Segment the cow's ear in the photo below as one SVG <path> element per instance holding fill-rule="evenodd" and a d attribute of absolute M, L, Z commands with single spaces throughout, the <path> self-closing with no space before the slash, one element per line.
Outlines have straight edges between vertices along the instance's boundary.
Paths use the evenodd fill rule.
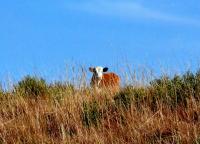
<path fill-rule="evenodd" d="M 108 68 L 106 66 L 104 69 L 103 67 L 103 72 L 107 72 L 108 70 Z"/>
<path fill-rule="evenodd" d="M 94 68 L 93 67 L 89 67 L 89 71 L 92 72 L 94 72 Z"/>

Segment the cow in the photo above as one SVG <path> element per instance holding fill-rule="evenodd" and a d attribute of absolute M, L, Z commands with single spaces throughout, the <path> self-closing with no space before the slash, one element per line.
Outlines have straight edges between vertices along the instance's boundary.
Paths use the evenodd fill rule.
<path fill-rule="evenodd" d="M 120 86 L 120 77 L 116 74 L 111 72 L 109 73 L 105 73 L 109 70 L 108 69 L 107 67 L 102 68 L 104 67 L 99 66 L 97 67 L 91 67 L 90 66 L 89 71 L 93 73 L 93 75 L 91 79 L 90 85 L 94 88 L 102 89 L 115 90 L 119 90 Z"/>

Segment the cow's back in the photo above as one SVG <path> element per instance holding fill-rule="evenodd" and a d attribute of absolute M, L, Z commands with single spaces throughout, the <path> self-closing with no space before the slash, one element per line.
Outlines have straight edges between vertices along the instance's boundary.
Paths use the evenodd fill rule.
<path fill-rule="evenodd" d="M 99 85 L 101 87 L 106 87 L 104 88 L 113 87 L 119 87 L 120 83 L 120 79 L 119 76 L 114 73 L 104 73 L 101 81 Z"/>

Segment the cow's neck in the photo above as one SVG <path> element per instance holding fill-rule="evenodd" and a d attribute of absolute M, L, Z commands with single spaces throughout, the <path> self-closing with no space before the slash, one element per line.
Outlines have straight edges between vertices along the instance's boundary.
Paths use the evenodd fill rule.
<path fill-rule="evenodd" d="M 92 84 L 98 87 L 99 87 L 101 81 L 102 80 L 95 77 L 94 75 L 92 78 Z"/>

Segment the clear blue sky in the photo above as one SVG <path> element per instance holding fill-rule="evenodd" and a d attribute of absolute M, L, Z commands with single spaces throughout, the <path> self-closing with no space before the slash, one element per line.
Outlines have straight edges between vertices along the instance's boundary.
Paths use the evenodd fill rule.
<path fill-rule="evenodd" d="M 104 65 L 109 66 L 113 69 L 114 65 L 127 62 L 134 65 L 141 65 L 145 64 L 159 70 L 160 66 L 180 69 L 188 65 L 192 68 L 198 67 L 200 55 L 200 0 L 90 0 L 34 0 L 2 0 L 0 3 L 0 81 L 9 76 L 17 79 L 24 75 L 38 73 L 45 76 L 49 79 L 57 78 L 63 74 L 67 63 L 69 68 L 72 62 L 87 66 L 94 65 Z"/>

